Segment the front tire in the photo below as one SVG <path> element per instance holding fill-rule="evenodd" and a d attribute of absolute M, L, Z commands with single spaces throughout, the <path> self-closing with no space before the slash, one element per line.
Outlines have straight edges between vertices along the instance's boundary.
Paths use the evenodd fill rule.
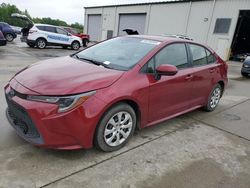
<path fill-rule="evenodd" d="M 41 49 L 45 49 L 47 45 L 47 43 L 45 39 L 41 38 L 40 38 L 36 40 L 36 44 L 37 48 Z"/>
<path fill-rule="evenodd" d="M 103 151 L 108 152 L 119 150 L 121 148 L 127 143 L 130 138 L 134 133 L 136 125 L 136 116 L 135 112 L 132 107 L 127 104 L 123 103 L 120 103 L 112 108 L 107 112 L 105 114 L 98 125 L 96 131 L 94 143 L 97 148 Z"/>
<path fill-rule="evenodd" d="M 80 47 L 80 43 L 77 41 L 73 41 L 71 45 L 71 48 L 74 50 L 78 50 Z"/>
<path fill-rule="evenodd" d="M 241 75 L 244 77 L 248 78 L 249 77 L 247 73 L 241 72 Z"/>
<path fill-rule="evenodd" d="M 208 98 L 208 100 L 206 106 L 204 106 L 204 110 L 210 112 L 214 110 L 215 110 L 215 109 L 218 105 L 221 97 L 222 95 L 222 88 L 220 84 L 216 84 L 213 88 Z"/>
<path fill-rule="evenodd" d="M 89 42 L 89 40 L 87 39 L 83 39 L 82 42 L 84 47 L 86 47 Z"/>
<path fill-rule="evenodd" d="M 8 33 L 5 35 L 5 37 L 8 42 L 12 42 L 14 40 L 14 36 L 12 34 Z"/>

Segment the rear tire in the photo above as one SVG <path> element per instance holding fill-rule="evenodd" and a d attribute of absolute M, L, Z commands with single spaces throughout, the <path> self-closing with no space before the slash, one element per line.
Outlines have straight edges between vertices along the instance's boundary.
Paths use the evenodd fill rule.
<path fill-rule="evenodd" d="M 42 49 L 46 48 L 47 44 L 46 40 L 42 38 L 38 38 L 36 41 L 36 44 L 37 48 Z"/>
<path fill-rule="evenodd" d="M 14 36 L 12 34 L 8 33 L 5 35 L 5 37 L 8 42 L 12 42 L 14 40 Z"/>
<path fill-rule="evenodd" d="M 218 105 L 221 97 L 222 95 L 222 88 L 220 84 L 216 84 L 213 88 L 208 98 L 208 100 L 206 106 L 204 106 L 204 110 L 210 112 L 214 110 L 215 110 L 215 109 Z"/>
<path fill-rule="evenodd" d="M 80 46 L 80 43 L 77 41 L 73 41 L 71 45 L 71 48 L 74 50 L 79 50 Z"/>
<path fill-rule="evenodd" d="M 116 105 L 106 112 L 100 121 L 96 129 L 95 138 L 94 143 L 96 148 L 101 150 L 107 152 L 115 151 L 123 147 L 128 141 L 134 133 L 136 125 L 136 116 L 135 112 L 132 107 L 125 103 L 119 103 L 121 104 Z"/>

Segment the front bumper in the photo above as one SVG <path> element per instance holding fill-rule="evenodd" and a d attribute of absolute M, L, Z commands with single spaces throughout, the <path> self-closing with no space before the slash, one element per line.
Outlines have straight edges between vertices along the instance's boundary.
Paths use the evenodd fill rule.
<path fill-rule="evenodd" d="M 0 46 L 4 46 L 8 43 L 7 42 L 6 40 L 0 40 Z"/>
<path fill-rule="evenodd" d="M 250 74 L 250 66 L 248 67 L 244 67 L 244 66 L 243 64 L 241 71 L 241 72 L 246 74 Z"/>
<path fill-rule="evenodd" d="M 7 115 L 8 120 L 15 129 L 18 135 L 34 145 L 42 147 L 58 149 L 68 149 L 91 148 L 93 144 L 93 139 L 96 126 L 102 113 L 100 110 L 105 104 L 100 100 L 93 96 L 75 109 L 64 113 L 57 113 L 58 108 L 56 104 L 45 103 L 25 100 L 23 96 L 27 94 L 34 94 L 18 83 L 13 79 L 5 88 L 6 99 L 8 104 Z M 14 96 L 10 94 L 12 88 L 16 93 Z"/>

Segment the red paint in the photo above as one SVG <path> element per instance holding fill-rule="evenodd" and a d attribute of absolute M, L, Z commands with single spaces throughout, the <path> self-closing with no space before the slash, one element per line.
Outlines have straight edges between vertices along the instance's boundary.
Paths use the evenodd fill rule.
<path fill-rule="evenodd" d="M 125 72 L 109 69 L 86 63 L 70 57 L 65 57 L 47 60 L 29 67 L 15 76 L 5 88 L 6 93 L 10 92 L 10 87 L 22 94 L 37 95 L 71 95 L 96 90 L 96 94 L 92 96 L 80 106 L 68 112 L 62 113 L 57 113 L 58 105 L 31 101 L 29 101 L 16 96 L 11 99 L 26 109 L 43 138 L 44 143 L 38 146 L 44 147 L 62 149 L 91 148 L 93 144 L 93 139 L 96 127 L 100 119 L 107 110 L 115 104 L 121 101 L 132 101 L 138 105 L 140 116 L 140 128 L 146 127 L 176 116 L 205 105 L 210 92 L 214 85 L 220 81 L 227 85 L 227 65 L 215 54 L 217 59 L 216 63 L 199 67 L 192 67 L 180 70 L 175 75 L 169 76 L 161 76 L 161 80 L 156 80 L 154 75 L 142 73 L 141 69 L 145 63 L 163 47 L 173 42 L 190 42 L 182 40 L 170 38 L 143 36 L 148 39 L 157 39 L 162 42 L 135 66 L 130 70 Z M 168 71 L 174 71 L 177 69 L 172 66 L 163 66 L 161 70 Z"/>

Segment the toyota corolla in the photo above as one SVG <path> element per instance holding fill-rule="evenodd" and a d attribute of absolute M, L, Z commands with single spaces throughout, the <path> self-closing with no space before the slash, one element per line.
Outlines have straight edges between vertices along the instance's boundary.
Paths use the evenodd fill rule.
<path fill-rule="evenodd" d="M 227 65 L 212 49 L 189 40 L 156 36 L 143 36 L 137 35 L 114 38 L 97 44 L 73 55 L 42 61 L 29 66 L 18 72 L 5 87 L 5 93 L 8 106 L 6 113 L 8 120 L 22 138 L 36 146 L 59 149 L 67 149 L 90 148 L 94 146 L 104 151 L 111 151 L 118 150 L 126 144 L 136 129 L 142 129 L 201 107 L 207 111 L 213 111 L 217 106 L 227 84 Z"/>

